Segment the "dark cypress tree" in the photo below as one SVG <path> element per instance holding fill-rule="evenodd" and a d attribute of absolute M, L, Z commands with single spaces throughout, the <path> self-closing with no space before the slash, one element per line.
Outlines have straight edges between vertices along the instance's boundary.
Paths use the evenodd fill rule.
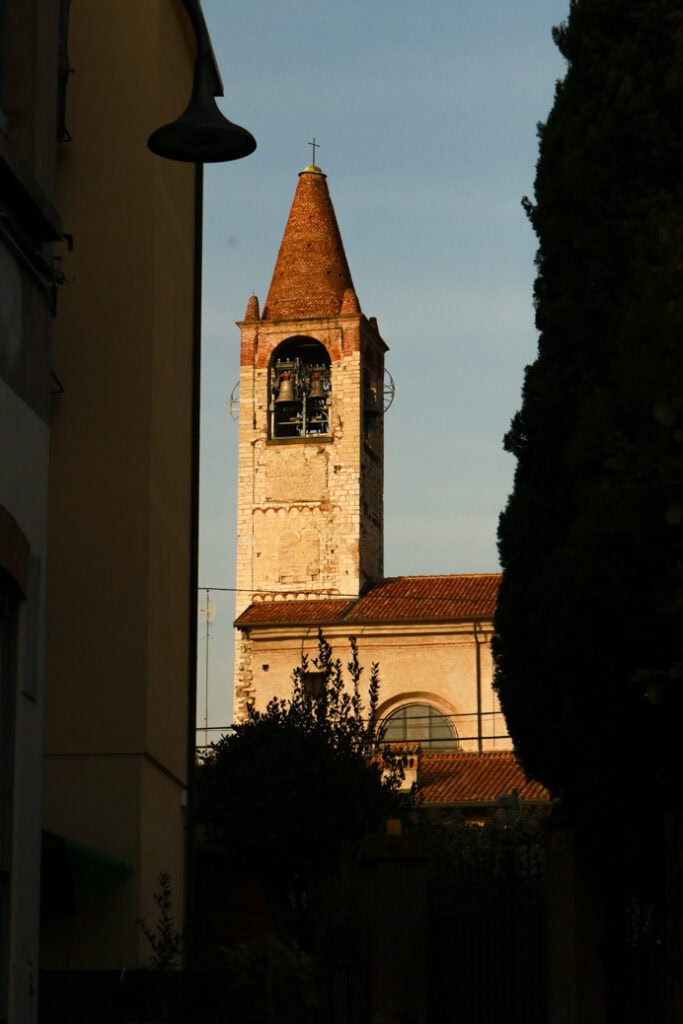
<path fill-rule="evenodd" d="M 568 21 L 553 33 L 568 66 L 547 122 L 541 126 L 534 202 L 524 201 L 539 242 L 535 294 L 539 340 L 538 358 L 526 371 L 522 405 L 504 442 L 517 459 L 514 489 L 499 523 L 499 546 L 503 575 L 495 627 L 496 683 L 517 749 L 526 769 L 581 814 L 633 815 L 635 807 L 664 807 L 680 799 L 682 775 L 679 752 L 683 673 L 683 7 L 681 0 L 572 0 Z"/>

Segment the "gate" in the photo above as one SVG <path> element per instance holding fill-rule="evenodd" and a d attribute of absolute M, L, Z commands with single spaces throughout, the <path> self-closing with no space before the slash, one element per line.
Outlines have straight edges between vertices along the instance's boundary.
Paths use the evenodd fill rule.
<path fill-rule="evenodd" d="M 482 830 L 481 840 L 439 871 L 430 886 L 428 928 L 428 1008 L 430 1024 L 460 1021 L 477 1024 L 546 1024 L 546 911 L 545 860 L 542 842 L 504 829 Z"/>

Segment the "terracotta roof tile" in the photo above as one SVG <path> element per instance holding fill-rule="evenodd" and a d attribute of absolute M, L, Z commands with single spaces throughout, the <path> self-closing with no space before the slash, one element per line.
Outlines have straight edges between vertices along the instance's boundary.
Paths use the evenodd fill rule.
<path fill-rule="evenodd" d="M 347 307 L 350 301 L 349 293 L 353 293 L 353 284 L 334 210 L 328 191 L 325 175 L 316 167 L 308 167 L 301 173 L 284 233 L 263 313 L 263 320 L 281 320 L 307 318 L 337 317 L 345 300 Z"/>
<path fill-rule="evenodd" d="M 236 620 L 235 625 L 240 628 L 258 625 L 316 625 L 325 626 L 342 620 L 354 602 L 347 600 L 301 600 L 297 601 L 265 601 L 253 603 Z"/>
<path fill-rule="evenodd" d="M 512 752 L 492 751 L 482 753 L 462 752 L 421 753 L 419 757 L 418 782 L 418 799 L 427 804 L 484 804 L 497 802 L 501 794 L 509 794 L 516 788 L 520 802 L 539 802 L 551 799 L 548 791 L 539 783 L 527 778 Z"/>
<path fill-rule="evenodd" d="M 467 575 L 459 574 L 438 576 L 404 576 L 386 579 L 374 584 L 356 604 L 348 616 L 348 621 L 431 621 L 482 618 L 492 618 L 495 609 L 501 574 L 485 574 Z"/>
<path fill-rule="evenodd" d="M 343 622 L 351 626 L 370 623 L 431 622 L 479 619 L 491 619 L 494 613 L 501 574 L 491 574 L 461 574 L 437 576 L 400 576 L 379 581 L 371 586 L 365 594 L 356 600 L 330 599 L 325 600 L 265 601 L 252 604 L 235 622 L 239 628 L 260 625 L 289 625 L 317 623 L 321 626 Z"/>

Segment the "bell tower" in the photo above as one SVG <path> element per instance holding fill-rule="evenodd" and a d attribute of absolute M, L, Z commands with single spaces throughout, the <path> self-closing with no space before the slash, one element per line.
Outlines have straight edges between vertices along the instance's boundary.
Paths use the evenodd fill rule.
<path fill-rule="evenodd" d="M 237 615 L 254 602 L 316 599 L 359 595 L 367 584 L 383 577 L 383 410 L 385 346 L 374 319 L 361 313 L 324 174 L 318 166 L 308 166 L 301 172 L 263 311 L 255 295 L 250 297 L 241 329 L 238 504 Z"/>

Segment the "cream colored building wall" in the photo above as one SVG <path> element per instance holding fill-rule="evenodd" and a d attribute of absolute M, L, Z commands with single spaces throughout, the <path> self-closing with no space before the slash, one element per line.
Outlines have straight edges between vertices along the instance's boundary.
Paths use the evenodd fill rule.
<path fill-rule="evenodd" d="M 449 717 L 457 732 L 463 750 L 510 750 L 512 746 L 492 683 L 493 670 L 490 646 L 491 624 L 462 623 L 447 626 L 423 625 L 364 627 L 356 631 L 360 661 L 368 679 L 371 663 L 378 662 L 380 674 L 380 713 L 383 718 L 408 703 L 427 703 Z M 250 698 L 257 710 L 263 710 L 271 697 L 286 698 L 291 695 L 291 671 L 300 664 L 303 652 L 311 659 L 317 654 L 317 629 L 295 630 L 258 628 L 238 632 L 238 659 L 243 667 L 245 684 L 249 678 Z M 331 627 L 324 630 L 325 636 L 344 666 L 348 660 L 350 628 Z"/>
<path fill-rule="evenodd" d="M 105 969 L 117 964 L 123 967 L 136 965 L 138 934 L 129 935 L 121 925 L 121 918 L 134 922 L 138 912 L 137 894 L 140 884 L 140 830 L 130 825 L 141 818 L 141 796 L 139 760 L 134 754 L 121 754 L 116 760 L 104 752 L 89 755 L 52 757 L 46 771 L 44 828 L 121 863 L 121 870 L 102 868 L 101 884 L 91 888 L 86 879 L 76 878 L 74 882 L 74 910 L 48 916 L 43 925 L 41 940 L 41 965 L 47 968 Z"/>
<path fill-rule="evenodd" d="M 136 917 L 154 915 L 152 896 L 162 870 L 173 874 L 176 906 L 183 908 L 184 828 L 180 809 L 186 787 L 191 628 L 195 618 L 191 588 L 192 428 L 195 168 L 155 158 L 145 146 L 149 132 L 184 109 L 190 92 L 193 56 L 191 32 L 181 4 L 164 0 L 93 3 L 72 0 L 68 55 L 75 70 L 68 84 L 66 120 L 72 139 L 59 150 L 59 204 L 75 245 L 72 253 L 63 252 L 68 285 L 62 289 L 55 330 L 54 369 L 65 390 L 53 404 L 50 502 L 45 823 L 48 829 L 132 865 L 128 876 L 116 882 L 117 897 L 103 895 L 72 928 L 49 926 L 43 941 L 43 962 L 91 968 L 93 949 L 100 967 L 132 966 L 144 956 Z"/>
<path fill-rule="evenodd" d="M 152 954 L 148 943 L 136 922 L 142 916 L 153 929 L 159 914 L 152 896 L 157 889 L 159 864 L 171 877 L 175 913 L 181 921 L 184 866 L 183 850 L 172 837 L 185 829 L 184 808 L 173 780 L 158 771 L 152 760 L 131 755 L 114 759 L 106 753 L 83 757 L 62 758 L 54 763 L 47 779 L 45 795 L 46 808 L 45 829 L 76 840 L 92 851 L 99 851 L 120 864 L 120 870 L 114 865 L 94 862 L 90 878 L 77 876 L 74 891 L 75 913 L 65 912 L 49 917 L 43 925 L 41 966 L 54 969 L 75 968 L 94 970 L 117 967 L 134 967 L 146 962 Z M 63 795 L 77 793 L 80 801 L 64 802 Z M 132 933 L 121 926 L 122 918 L 132 923 Z M 132 817 L 140 826 L 131 829 Z"/>

